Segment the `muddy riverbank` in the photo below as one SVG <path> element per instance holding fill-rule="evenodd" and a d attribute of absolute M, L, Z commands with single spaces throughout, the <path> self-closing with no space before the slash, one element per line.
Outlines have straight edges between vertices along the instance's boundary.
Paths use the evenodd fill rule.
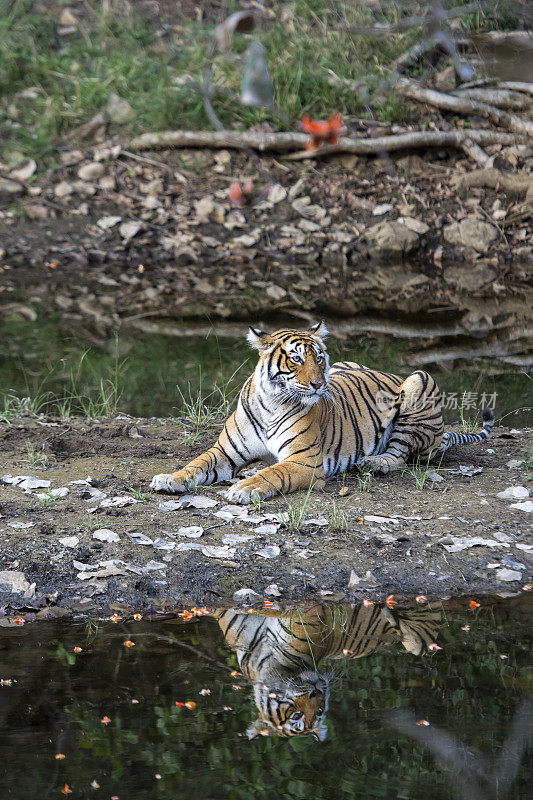
<path fill-rule="evenodd" d="M 441 596 L 521 591 L 532 579 L 530 472 L 523 460 L 531 457 L 533 430 L 496 427 L 490 441 L 449 451 L 436 473 L 420 465 L 406 471 L 365 481 L 356 473 L 328 481 L 325 491 L 274 498 L 257 507 L 229 507 L 217 486 L 196 492 L 189 501 L 153 494 L 148 487 L 153 474 L 169 470 L 201 452 L 216 436 L 216 427 L 194 437 L 178 420 L 138 419 L 122 416 L 112 420 L 14 418 L 0 425 L 3 479 L 0 485 L 1 577 L 0 624 L 11 624 L 22 609 L 30 619 L 63 612 L 111 609 L 171 608 L 225 602 L 285 602 L 298 599 L 339 600 L 370 597 L 384 599 L 388 594 Z M 507 500 L 497 495 L 514 486 Z M 20 476 L 37 479 L 23 484 Z"/>

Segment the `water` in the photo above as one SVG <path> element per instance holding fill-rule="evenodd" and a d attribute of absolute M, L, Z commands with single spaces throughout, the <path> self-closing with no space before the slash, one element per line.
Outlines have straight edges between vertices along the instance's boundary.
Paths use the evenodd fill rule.
<path fill-rule="evenodd" d="M 531 594 L 506 599 L 477 598 L 481 607 L 471 610 L 466 599 L 446 601 L 443 605 L 373 606 L 307 606 L 287 612 L 261 611 L 257 614 L 205 616 L 186 621 L 177 617 L 95 622 L 59 620 L 0 629 L 1 678 L 13 684 L 0 686 L 1 743 L 0 747 L 0 797 L 18 799 L 59 797 L 66 784 L 73 797 L 117 797 L 123 800 L 206 798 L 378 798 L 486 800 L 523 800 L 531 796 L 533 720 L 531 654 Z M 284 702 L 292 690 L 293 708 L 304 708 L 304 723 L 294 720 L 291 725 L 313 728 L 322 742 L 305 732 L 281 737 L 259 714 L 251 683 L 256 678 L 255 694 L 278 694 L 262 702 Z M 235 647 L 240 646 L 245 659 L 239 667 Z M 426 645 L 436 642 L 443 649 L 430 653 Z M 260 647 L 273 658 L 261 663 Z M 246 644 L 260 626 L 253 648 Z M 259 735 L 250 740 L 246 732 L 252 728 Z"/>
<path fill-rule="evenodd" d="M 38 410 L 49 413 L 62 413 L 67 406 L 71 413 L 103 410 L 112 411 L 118 399 L 118 410 L 137 416 L 176 416 L 186 403 L 196 402 L 199 393 L 206 404 L 217 407 L 224 397 L 233 399 L 256 363 L 256 356 L 242 338 L 219 340 L 214 332 L 206 337 L 193 336 L 177 338 L 125 330 L 116 338 L 100 339 L 84 327 L 72 328 L 72 324 L 55 315 L 42 315 L 37 321 L 7 320 L 0 329 L 0 413 L 2 408 L 2 396 L 32 397 Z M 504 424 L 515 426 L 533 425 L 533 378 L 523 372 L 501 373 L 487 360 L 471 361 L 469 369 L 440 370 L 434 365 L 429 367 L 445 397 L 444 415 L 447 423 L 456 422 L 460 416 L 461 397 L 465 397 L 463 415 L 468 418 L 479 417 L 482 405 L 494 403 L 497 419 L 505 417 Z M 362 335 L 328 341 L 331 360 L 354 360 L 374 368 L 406 375 L 415 368 L 406 365 L 405 359 L 419 344 L 415 341 L 403 341 L 389 335 L 379 337 Z M 213 391 L 214 383 L 222 389 Z"/>

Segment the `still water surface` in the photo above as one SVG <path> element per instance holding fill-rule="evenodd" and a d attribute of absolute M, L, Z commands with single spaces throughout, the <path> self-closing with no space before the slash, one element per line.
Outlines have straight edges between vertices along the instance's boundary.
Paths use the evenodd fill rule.
<path fill-rule="evenodd" d="M 471 610 L 464 598 L 439 604 L 382 605 L 307 606 L 283 612 L 270 609 L 251 614 L 220 609 L 189 620 L 177 617 L 89 621 L 53 621 L 0 630 L 1 679 L 0 797 L 18 799 L 72 797 L 185 800 L 191 798 L 404 798 L 408 800 L 525 800 L 531 796 L 533 747 L 531 594 L 508 598 L 478 598 L 481 607 Z"/>
<path fill-rule="evenodd" d="M 102 338 L 83 327 L 74 328 L 57 315 L 46 314 L 34 321 L 10 320 L 0 324 L 0 415 L 3 407 L 2 396 L 30 397 L 36 404 L 36 410 L 51 414 L 66 413 L 85 414 L 106 397 L 109 414 L 117 410 L 137 416 L 177 416 L 187 404 L 198 404 L 198 397 L 211 408 L 234 398 L 255 365 L 257 357 L 245 343 L 246 323 L 242 324 L 242 339 L 217 338 L 215 325 L 210 335 L 178 338 L 123 329 L 116 337 Z M 463 362 L 463 368 L 428 366 L 444 395 L 444 415 L 447 423 L 454 423 L 462 417 L 479 420 L 482 405 L 493 407 L 497 421 L 505 416 L 504 425 L 516 426 L 533 425 L 533 377 L 517 368 L 512 372 L 502 373 L 502 367 L 484 359 Z M 417 368 L 416 357 L 408 366 L 407 361 L 419 346 L 418 340 L 403 341 L 392 335 L 366 336 L 362 333 L 356 336 L 328 339 L 331 360 L 352 360 L 376 369 L 407 375 Z"/>

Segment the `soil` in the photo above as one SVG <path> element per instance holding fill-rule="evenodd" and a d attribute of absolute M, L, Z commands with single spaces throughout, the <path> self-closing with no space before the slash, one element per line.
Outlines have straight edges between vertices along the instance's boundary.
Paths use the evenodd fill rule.
<path fill-rule="evenodd" d="M 64 318 L 87 323 L 104 335 L 123 325 L 153 332 L 194 320 L 259 322 L 281 316 L 291 320 L 352 319 L 361 313 L 391 320 L 449 327 L 477 337 L 479 352 L 526 368 L 531 361 L 529 332 L 533 302 L 531 286 L 531 206 L 489 189 L 471 189 L 466 198 L 454 191 L 454 178 L 471 169 L 469 162 L 448 151 L 398 155 L 385 161 L 344 156 L 304 163 L 286 162 L 263 156 L 260 167 L 244 153 L 225 151 L 226 162 L 217 162 L 221 152 L 200 150 L 168 151 L 144 154 L 158 164 L 134 161 L 113 139 L 91 148 L 61 152 L 65 165 L 37 176 L 13 200 L 4 197 L 0 207 L 0 312 L 30 317 L 41 309 L 60 311 Z M 372 244 L 368 231 L 401 218 L 424 233 L 407 232 L 417 240 L 409 252 L 387 250 L 395 244 Z M 452 244 L 444 239 L 445 228 L 465 219 L 491 225 L 497 237 L 476 248 Z M 257 193 L 251 205 L 232 210 L 227 193 L 232 177 L 252 176 Z M 531 160 L 529 148 L 492 148 L 502 161 L 523 170 Z M 93 182 L 78 180 L 78 170 L 97 157 L 104 174 Z M 272 184 L 291 194 L 265 209 L 264 194 Z M 197 201 L 208 198 L 207 217 L 198 211 Z M 57 186 L 67 184 L 66 196 L 56 195 Z"/>
<path fill-rule="evenodd" d="M 216 427 L 191 442 L 181 423 L 174 420 L 119 418 L 113 419 L 72 419 L 66 422 L 49 419 L 18 418 L 0 425 L 3 475 L 29 475 L 51 481 L 51 489 L 69 487 L 69 495 L 56 500 L 36 498 L 42 488 L 26 493 L 15 485 L 0 483 L 0 531 L 3 541 L 0 569 L 23 572 L 29 587 L 25 595 L 0 593 L 0 624 L 11 624 L 22 611 L 26 620 L 79 611 L 166 609 L 229 601 L 237 590 L 247 588 L 275 602 L 319 598 L 323 601 L 373 597 L 382 599 L 389 594 L 439 596 L 521 591 L 532 580 L 533 554 L 518 546 L 531 544 L 530 514 L 495 495 L 512 485 L 528 486 L 528 474 L 520 460 L 531 454 L 533 429 L 495 428 L 490 441 L 448 451 L 439 470 L 444 480 L 435 483 L 428 477 L 420 490 L 411 471 L 373 478 L 365 491 L 356 472 L 328 482 L 324 491 L 274 498 L 248 510 L 252 517 L 301 510 L 301 524 L 285 521 L 275 533 L 254 533 L 258 523 L 214 516 L 226 503 L 219 485 L 196 491 L 196 496 L 216 500 L 216 507 L 163 510 L 158 505 L 172 498 L 149 492 L 149 481 L 154 474 L 173 470 L 204 450 L 217 437 Z M 80 485 L 69 484 L 87 478 L 108 497 L 128 498 L 138 501 L 123 507 L 102 508 L 100 499 L 87 500 L 80 496 Z M 221 547 L 226 534 L 244 534 L 254 537 L 213 558 L 199 550 L 179 551 L 181 542 Z M 484 538 L 493 542 L 456 552 L 446 551 L 451 536 Z M 83 571 L 74 561 L 100 569 L 107 567 L 110 575 L 82 581 Z M 120 536 L 120 542 L 110 543 L 94 539 L 94 531 L 107 528 Z M 150 543 L 140 544 L 138 534 L 172 543 L 174 550 L 159 550 Z M 202 526 L 202 537 L 191 539 L 177 532 L 181 527 Z M 256 552 L 276 544 L 280 554 L 267 560 Z M 472 476 L 453 473 L 462 465 L 482 469 Z M 48 463 L 40 466 L 28 455 L 32 450 L 47 457 Z M 514 581 L 502 582 L 503 569 L 515 571 Z"/>

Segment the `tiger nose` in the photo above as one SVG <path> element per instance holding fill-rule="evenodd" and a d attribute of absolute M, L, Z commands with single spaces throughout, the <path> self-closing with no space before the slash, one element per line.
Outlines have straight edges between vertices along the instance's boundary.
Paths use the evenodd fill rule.
<path fill-rule="evenodd" d="M 316 391 L 321 388 L 324 384 L 323 380 L 319 382 L 310 382 L 310 386 Z"/>

